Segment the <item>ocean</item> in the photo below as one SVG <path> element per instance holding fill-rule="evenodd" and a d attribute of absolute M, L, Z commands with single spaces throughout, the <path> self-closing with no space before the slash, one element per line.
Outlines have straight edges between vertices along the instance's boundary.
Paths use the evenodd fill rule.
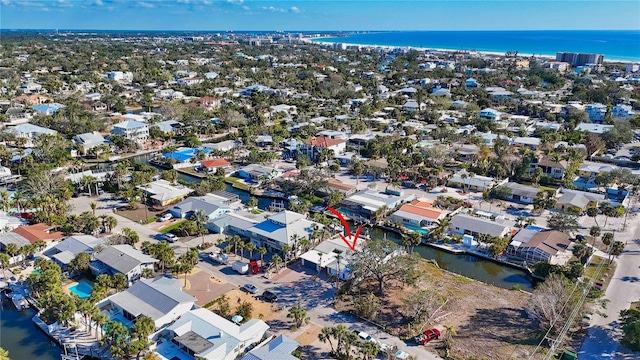
<path fill-rule="evenodd" d="M 576 52 L 605 54 L 605 60 L 640 61 L 640 30 L 623 30 L 600 31 L 574 30 L 560 31 L 547 31 L 410 31 L 353 33 L 343 37 L 319 38 L 313 41 L 323 42 L 406 47 L 410 47 L 455 50 L 470 50 L 503 53 L 509 51 L 517 51 L 521 54 L 529 54 L 553 56 L 558 52 Z"/>

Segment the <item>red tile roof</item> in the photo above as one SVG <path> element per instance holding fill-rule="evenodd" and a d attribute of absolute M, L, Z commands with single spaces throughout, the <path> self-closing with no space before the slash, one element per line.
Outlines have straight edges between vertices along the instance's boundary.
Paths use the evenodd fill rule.
<path fill-rule="evenodd" d="M 229 162 L 221 158 L 217 158 L 215 159 L 205 160 L 200 162 L 202 166 L 208 168 L 229 166 L 230 164 Z"/>
<path fill-rule="evenodd" d="M 56 240 L 60 239 L 64 237 L 63 233 L 55 231 L 51 231 L 52 226 L 42 223 L 31 225 L 25 226 L 21 226 L 11 231 L 22 236 L 28 240 L 33 244 L 38 240 Z"/>
<path fill-rule="evenodd" d="M 313 145 L 315 146 L 327 148 L 338 144 L 345 143 L 346 143 L 346 140 L 342 139 L 334 139 L 327 137 L 316 137 L 304 142 L 308 145 Z"/>
<path fill-rule="evenodd" d="M 408 203 L 401 206 L 399 210 L 409 213 L 417 215 L 430 219 L 434 219 L 434 220 L 438 219 L 445 213 L 441 210 L 429 207 L 416 206 L 412 203 Z M 430 204 L 425 202 L 423 203 Z"/>

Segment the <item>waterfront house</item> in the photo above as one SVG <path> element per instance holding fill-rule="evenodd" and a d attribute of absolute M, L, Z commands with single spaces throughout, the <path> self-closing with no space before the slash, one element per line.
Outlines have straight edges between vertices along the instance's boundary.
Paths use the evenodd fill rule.
<path fill-rule="evenodd" d="M 111 130 L 111 134 L 116 135 L 120 135 L 127 139 L 139 144 L 144 142 L 149 138 L 149 133 L 148 124 L 134 120 L 127 120 L 113 125 L 113 129 Z"/>
<path fill-rule="evenodd" d="M 514 225 L 514 223 L 501 218 L 497 218 L 494 220 L 468 214 L 459 213 L 452 217 L 450 227 L 451 232 L 458 235 L 469 235 L 476 237 L 486 235 L 500 237 L 508 235 Z"/>
<path fill-rule="evenodd" d="M 315 271 L 319 272 L 325 269 L 329 275 L 337 276 L 341 279 L 346 281 L 350 279 L 350 272 L 349 265 L 353 252 L 340 237 L 335 237 L 324 241 L 300 256 L 302 265 Z M 363 246 L 361 241 L 356 244 L 356 249 L 361 250 Z"/>
<path fill-rule="evenodd" d="M 218 168 L 222 168 L 226 170 L 231 168 L 231 164 L 227 161 L 225 159 L 219 158 L 215 158 L 217 159 L 212 159 L 200 161 L 200 165 L 196 168 L 198 169 L 210 173 L 216 172 Z"/>
<path fill-rule="evenodd" d="M 303 239 L 310 239 L 312 233 L 314 229 L 322 229 L 323 225 L 307 219 L 304 215 L 294 212 L 288 210 L 284 210 L 269 217 L 248 229 L 249 237 L 254 244 L 258 247 L 265 247 L 271 251 L 280 251 L 285 244 L 293 248 Z"/>
<path fill-rule="evenodd" d="M 509 256 L 516 257 L 531 263 L 535 263 L 540 261 L 556 265 L 565 265 L 572 255 L 569 250 L 571 243 L 570 236 L 562 232 L 553 230 L 541 231 L 527 229 L 523 229 L 515 235 L 507 248 L 506 253 Z"/>
<path fill-rule="evenodd" d="M 0 210 L 0 232 L 8 232 L 13 230 L 21 226 L 25 226 L 27 224 L 26 220 L 20 217 L 16 216 L 9 215 L 7 212 Z M 5 176 L 11 176 L 10 170 L 8 175 L 6 172 L 0 172 L 0 179 Z M 0 171 L 5 169 L 8 170 L 8 168 L 0 167 Z"/>
<path fill-rule="evenodd" d="M 577 171 L 578 175 L 584 178 L 593 178 L 602 173 L 608 173 L 618 168 L 614 165 L 604 164 L 599 163 L 584 161 Z"/>
<path fill-rule="evenodd" d="M 342 193 L 346 196 L 349 196 L 353 194 L 357 191 L 357 187 L 352 185 L 347 184 L 337 179 L 333 178 L 329 178 L 328 180 L 327 178 L 327 188 L 331 191 L 338 191 Z"/>
<path fill-rule="evenodd" d="M 128 280 L 128 284 L 131 285 L 141 277 L 144 270 L 149 269 L 153 270 L 153 266 L 158 260 L 147 255 L 129 245 L 126 244 L 122 245 L 114 245 L 107 247 L 99 252 L 93 253 L 94 260 L 90 266 L 91 270 L 94 275 L 107 274 L 112 276 L 117 273 L 124 274 Z"/>
<path fill-rule="evenodd" d="M 31 242 L 19 234 L 11 232 L 4 232 L 0 234 L 0 251 L 5 252 L 6 250 L 6 246 L 10 244 L 14 244 L 20 248 L 26 245 L 30 245 Z M 9 264 L 14 264 L 24 259 L 24 254 L 17 254 L 9 259 Z"/>
<path fill-rule="evenodd" d="M 475 191 L 480 191 L 489 190 L 495 186 L 500 185 L 508 180 L 508 179 L 501 182 L 496 181 L 494 178 L 485 176 L 478 175 L 474 174 L 472 175 L 465 170 L 460 170 L 451 176 L 448 180 L 448 186 Z"/>
<path fill-rule="evenodd" d="M 282 334 L 274 338 L 266 344 L 263 345 L 250 351 L 239 360 L 298 360 L 299 358 L 291 354 L 301 345 L 298 342 Z"/>
<path fill-rule="evenodd" d="M 97 238 L 91 235 L 75 235 L 69 237 L 62 241 L 45 250 L 44 255 L 50 258 L 53 262 L 57 263 L 64 271 L 69 264 L 79 253 L 84 252 L 90 254 L 92 254 L 97 247 L 104 244 L 106 238 Z"/>
<path fill-rule="evenodd" d="M 150 126 L 158 129 L 165 134 L 176 133 L 184 126 L 184 124 L 175 120 L 168 120 L 160 122 L 150 125 Z"/>
<path fill-rule="evenodd" d="M 217 143 L 206 143 L 201 146 L 204 148 L 206 148 L 212 151 L 219 151 L 224 152 L 229 151 L 237 147 L 237 144 L 235 140 L 228 140 Z"/>
<path fill-rule="evenodd" d="M 338 204 L 338 208 L 347 215 L 352 218 L 356 218 L 367 222 L 385 216 L 387 212 L 392 210 L 404 203 L 412 201 L 416 196 L 412 194 L 406 194 L 400 191 L 394 191 L 390 190 L 382 192 L 376 189 L 366 188 L 346 198 Z"/>
<path fill-rule="evenodd" d="M 95 131 L 94 132 L 79 134 L 74 136 L 72 140 L 76 144 L 81 147 L 86 151 L 95 147 L 101 145 L 105 144 L 106 142 L 103 136 L 99 132 Z"/>
<path fill-rule="evenodd" d="M 282 175 L 282 170 L 276 168 L 258 164 L 250 164 L 238 170 L 238 176 L 243 179 L 258 183 L 264 180 L 276 178 Z"/>
<path fill-rule="evenodd" d="M 410 228 L 421 228 L 430 226 L 435 222 L 446 217 L 448 213 L 443 210 L 434 208 L 432 203 L 424 199 L 416 199 L 408 203 L 404 204 L 396 211 L 390 215 L 389 215 L 387 219 L 395 222 L 400 222 L 404 226 Z"/>
<path fill-rule="evenodd" d="M 165 180 L 161 179 L 149 183 L 137 186 L 143 193 L 146 199 L 152 203 L 162 206 L 166 206 L 178 202 L 188 196 L 193 190 L 182 185 L 175 185 Z"/>
<path fill-rule="evenodd" d="M 217 360 L 235 360 L 251 345 L 260 342 L 264 337 L 269 327 L 265 322 L 259 319 L 252 319 L 241 325 L 224 318 L 207 309 L 199 308 L 184 313 L 172 324 L 162 331 L 161 336 L 168 340 L 165 346 L 160 345 L 157 351 L 161 354 L 168 352 L 166 358 Z M 178 354 L 172 347 L 178 346 Z"/>
<path fill-rule="evenodd" d="M 182 291 L 182 281 L 177 279 L 163 276 L 152 279 L 142 279 L 134 284 L 129 288 L 105 299 L 97 304 L 98 308 L 109 316 L 110 320 L 119 321 L 131 327 L 138 317 L 144 315 L 149 317 L 155 322 L 155 328 L 159 329 L 182 317 L 194 307 L 196 298 Z"/>
<path fill-rule="evenodd" d="M 213 194 L 207 194 L 203 196 L 195 196 L 189 197 L 170 208 L 169 211 L 175 218 L 187 218 L 197 211 L 202 211 L 207 217 L 209 221 L 231 211 L 230 205 L 224 203 L 228 200 Z"/>

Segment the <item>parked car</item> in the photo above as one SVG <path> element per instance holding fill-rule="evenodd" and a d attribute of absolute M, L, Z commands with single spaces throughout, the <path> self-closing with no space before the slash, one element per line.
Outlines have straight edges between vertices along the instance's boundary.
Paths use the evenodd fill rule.
<path fill-rule="evenodd" d="M 251 284 L 246 284 L 242 286 L 242 290 L 252 294 L 257 294 L 259 291 L 257 287 L 255 285 Z"/>
<path fill-rule="evenodd" d="M 368 342 L 372 342 L 378 344 L 380 343 L 370 335 L 368 333 L 359 331 L 358 330 L 354 330 L 354 331 L 358 336 L 361 339 Z"/>
<path fill-rule="evenodd" d="M 166 213 L 157 219 L 159 220 L 157 221 L 162 222 L 167 221 L 173 218 L 172 214 L 170 213 Z"/>
<path fill-rule="evenodd" d="M 228 264 L 229 260 L 228 256 L 223 253 L 219 251 L 215 251 L 217 252 L 212 252 L 208 254 L 209 259 L 217 263 L 222 264 Z"/>
<path fill-rule="evenodd" d="M 169 232 L 163 234 L 161 238 L 163 240 L 165 240 L 171 243 L 178 241 L 179 239 L 177 236 Z"/>
<path fill-rule="evenodd" d="M 418 335 L 414 338 L 415 342 L 420 345 L 424 345 L 430 341 L 437 339 L 440 337 L 441 333 L 438 329 L 434 328 L 432 329 L 426 330 L 422 333 Z"/>
<path fill-rule="evenodd" d="M 276 302 L 278 297 L 277 296 L 276 294 L 272 292 L 267 290 L 268 291 L 264 291 L 262 295 L 263 300 L 269 302 Z"/>

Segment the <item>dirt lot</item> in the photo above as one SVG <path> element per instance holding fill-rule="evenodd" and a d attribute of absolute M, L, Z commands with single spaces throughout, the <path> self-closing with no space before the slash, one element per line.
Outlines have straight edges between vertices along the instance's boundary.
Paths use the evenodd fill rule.
<path fill-rule="evenodd" d="M 154 217 L 163 212 L 158 210 L 151 207 L 147 207 L 146 212 L 144 206 L 140 205 L 135 209 L 129 209 L 125 207 L 117 209 L 116 212 L 119 215 L 138 223 L 142 222 L 146 223 L 148 219 Z"/>
<path fill-rule="evenodd" d="M 260 318 L 265 321 L 269 321 L 278 317 L 282 314 L 284 310 L 278 310 L 277 306 L 271 303 L 259 300 L 253 295 L 240 290 L 241 289 L 235 289 L 226 294 L 230 300 L 231 312 L 234 313 L 238 305 L 242 302 L 247 301 L 253 304 L 252 316 L 256 318 Z M 240 302 L 237 300 L 240 299 Z"/>
<path fill-rule="evenodd" d="M 381 303 L 382 312 L 378 317 L 379 322 L 387 326 L 389 331 L 395 335 L 411 336 L 429 327 L 436 327 L 442 329 L 446 326 L 453 326 L 456 332 L 452 353 L 456 358 L 465 359 L 475 357 L 479 359 L 503 359 L 527 357 L 537 344 L 538 340 L 536 329 L 531 321 L 527 319 L 524 309 L 530 295 L 520 291 L 501 289 L 446 272 L 427 262 L 422 262 L 419 269 L 423 275 L 417 287 L 421 289 L 433 289 L 449 302 L 436 314 L 434 323 L 425 325 L 423 329 L 410 329 L 400 323 L 403 317 L 399 315 L 402 298 L 412 289 L 400 286 L 389 287 Z M 351 308 L 349 297 L 343 297 L 337 306 L 345 310 Z M 438 348 L 442 345 L 440 340 L 427 345 Z"/>

